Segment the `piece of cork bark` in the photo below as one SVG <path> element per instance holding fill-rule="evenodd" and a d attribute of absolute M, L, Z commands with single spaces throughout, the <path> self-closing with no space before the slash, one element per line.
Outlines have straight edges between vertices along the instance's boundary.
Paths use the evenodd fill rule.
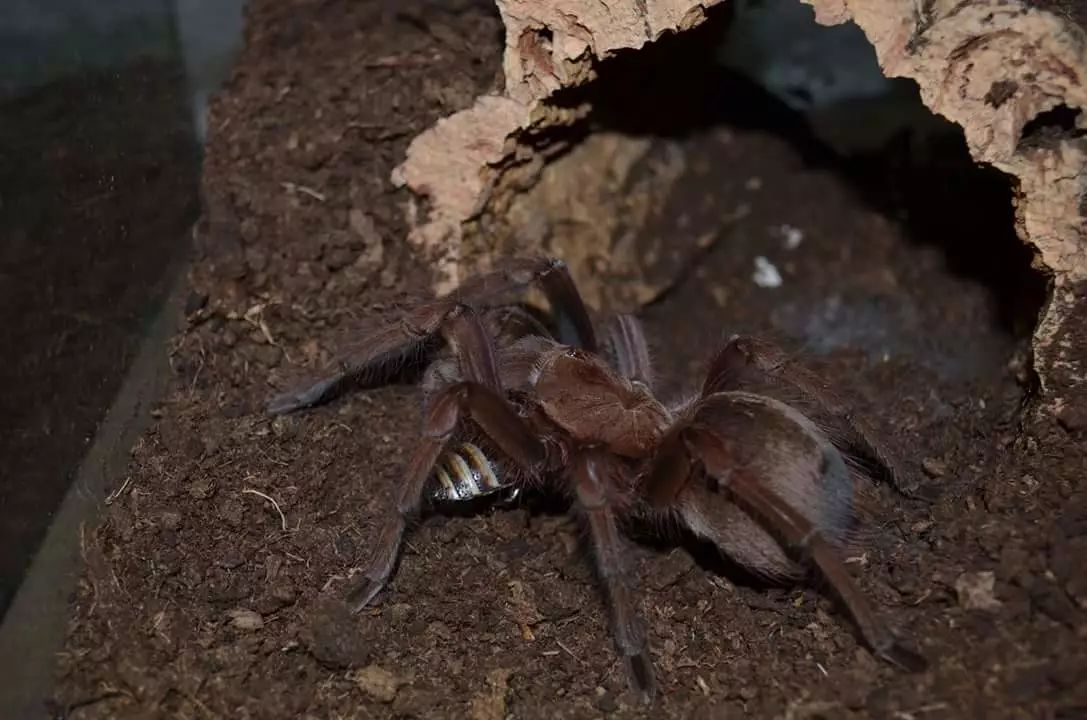
<path fill-rule="evenodd" d="M 1087 35 L 1067 16 L 1010 0 L 808 0 L 821 24 L 855 21 L 872 44 L 885 75 L 909 77 L 917 82 L 925 105 L 962 127 L 972 157 L 1007 173 L 1015 194 L 1017 235 L 1036 250 L 1036 266 L 1051 278 L 1051 295 L 1042 312 L 1034 336 L 1035 364 L 1049 404 L 1060 405 L 1062 392 L 1050 382 L 1053 368 L 1060 367 L 1061 384 L 1080 384 L 1087 376 L 1083 355 L 1064 338 L 1079 336 L 1063 327 L 1087 282 L 1087 57 Z M 667 33 L 683 31 L 701 23 L 713 1 L 673 0 L 496 0 L 507 32 L 503 63 L 505 86 L 502 94 L 479 97 L 473 107 L 442 120 L 414 140 L 393 179 L 428 201 L 424 218 L 413 205 L 411 242 L 436 261 L 438 291 L 454 286 L 463 275 L 486 266 L 498 249 L 472 227 L 492 202 L 505 210 L 513 205 L 499 196 L 512 184 L 521 192 L 540 178 L 547 157 L 536 157 L 517 139 L 544 126 L 574 122 L 585 110 L 556 108 L 545 103 L 556 91 L 593 81 L 594 63 L 620 50 L 637 49 Z M 1059 128 L 1039 138 L 1023 138 L 1029 123 L 1056 109 L 1075 117 L 1076 128 Z M 653 286 L 639 296 L 653 297 Z"/>

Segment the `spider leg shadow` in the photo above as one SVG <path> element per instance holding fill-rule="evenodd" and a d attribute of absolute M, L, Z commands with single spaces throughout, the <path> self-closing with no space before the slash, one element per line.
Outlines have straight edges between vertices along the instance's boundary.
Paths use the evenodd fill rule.
<path fill-rule="evenodd" d="M 653 519 L 628 520 L 628 533 L 634 543 L 662 555 L 678 549 L 687 553 L 702 572 L 724 578 L 734 585 L 761 591 L 780 590 L 787 585 L 754 572 L 731 559 L 710 541 L 700 537 L 676 521 L 667 522 L 667 526 L 662 528 L 662 520 Z"/>

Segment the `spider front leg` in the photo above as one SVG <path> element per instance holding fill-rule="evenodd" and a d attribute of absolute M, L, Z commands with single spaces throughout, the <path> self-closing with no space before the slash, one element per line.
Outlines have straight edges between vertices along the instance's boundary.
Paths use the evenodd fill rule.
<path fill-rule="evenodd" d="M 633 381 L 641 383 L 652 390 L 653 384 L 653 371 L 647 343 L 641 322 L 634 315 L 620 314 L 614 318 L 608 329 L 608 342 L 611 348 L 616 370 L 623 376 Z"/>
<path fill-rule="evenodd" d="M 597 349 L 597 339 L 588 311 L 565 262 L 555 258 L 537 258 L 507 259 L 498 263 L 494 271 L 471 279 L 451 294 L 461 301 L 470 304 L 486 303 L 507 292 L 538 284 L 543 291 L 551 307 L 551 314 L 557 330 L 556 337 L 562 343 L 596 353 Z"/>
<path fill-rule="evenodd" d="M 437 347 L 436 336 L 451 315 L 464 305 L 485 305 L 510 292 L 538 283 L 548 298 L 562 342 L 596 352 L 597 342 L 589 314 L 565 264 L 557 259 L 538 258 L 509 260 L 500 264 L 496 270 L 467 280 L 465 285 L 442 297 L 425 302 L 410 309 L 396 322 L 369 323 L 358 330 L 350 346 L 330 363 L 320 377 L 273 398 L 267 405 L 271 414 L 284 414 L 323 403 L 354 377 L 376 382 L 385 380 L 405 363 Z"/>
<path fill-rule="evenodd" d="M 621 479 L 621 470 L 612 457 L 600 450 L 583 450 L 574 460 L 573 476 L 578 510 L 584 517 L 590 532 L 599 576 L 605 587 L 611 610 L 613 631 L 617 647 L 625 665 L 632 688 L 649 700 L 656 690 L 652 660 L 649 653 L 645 625 L 637 609 L 634 592 L 631 586 L 627 553 L 616 522 L 616 510 L 610 498 L 612 490 Z"/>

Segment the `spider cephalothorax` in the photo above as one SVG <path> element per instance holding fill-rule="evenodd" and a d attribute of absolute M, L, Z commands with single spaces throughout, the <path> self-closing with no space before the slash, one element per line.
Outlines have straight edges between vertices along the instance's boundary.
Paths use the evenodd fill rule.
<path fill-rule="evenodd" d="M 357 610 L 368 604 L 390 579 L 409 518 L 418 512 L 424 499 L 463 500 L 501 491 L 544 486 L 566 492 L 590 533 L 600 576 L 612 608 L 613 631 L 634 688 L 650 696 L 655 685 L 644 624 L 638 614 L 619 523 L 630 517 L 676 520 L 749 570 L 773 579 L 797 579 L 809 563 L 825 578 L 852 616 L 864 641 L 880 657 L 911 670 L 925 667 L 923 658 L 899 644 L 854 583 L 839 556 L 854 512 L 854 490 L 878 475 L 897 481 L 893 460 L 822 381 L 770 344 L 750 338 L 735 337 L 713 355 L 700 394 L 669 406 L 654 396 L 650 359 L 640 324 L 632 316 L 619 316 L 610 323 L 606 351 L 601 349 L 587 311 L 563 263 L 550 259 L 510 260 L 496 271 L 472 279 L 451 294 L 414 306 L 398 319 L 382 319 L 361 333 L 356 349 L 341 356 L 323 377 L 271 401 L 271 412 L 288 412 L 323 401 L 353 377 L 381 382 L 409 358 L 426 363 L 422 436 L 406 471 L 397 499 L 349 598 Z M 550 301 L 554 332 L 516 306 L 502 304 L 509 293 L 538 282 Z"/>

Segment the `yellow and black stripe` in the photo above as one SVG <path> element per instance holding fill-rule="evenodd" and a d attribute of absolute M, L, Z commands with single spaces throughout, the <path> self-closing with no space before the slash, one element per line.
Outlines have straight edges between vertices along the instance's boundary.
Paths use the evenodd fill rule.
<path fill-rule="evenodd" d="M 454 451 L 447 451 L 436 465 L 435 472 L 437 482 L 431 493 L 432 499 L 440 501 L 463 501 L 491 494 L 507 486 L 500 481 L 497 469 L 476 444 L 466 442 Z"/>

